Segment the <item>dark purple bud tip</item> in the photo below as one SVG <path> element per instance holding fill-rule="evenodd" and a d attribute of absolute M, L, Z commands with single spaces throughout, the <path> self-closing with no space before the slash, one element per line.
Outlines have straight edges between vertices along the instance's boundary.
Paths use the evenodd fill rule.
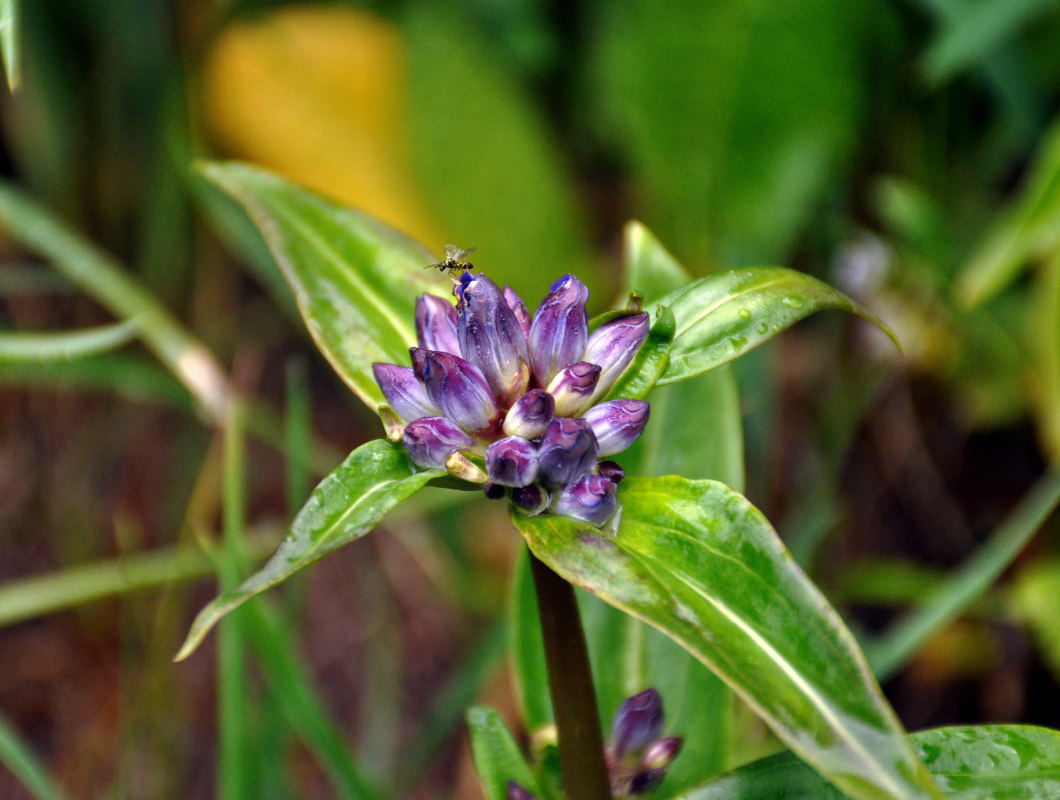
<path fill-rule="evenodd" d="M 598 463 L 596 470 L 597 474 L 609 480 L 616 485 L 624 478 L 626 473 L 620 465 L 613 461 L 605 460 Z"/>
<path fill-rule="evenodd" d="M 626 449 L 641 435 L 648 421 L 650 408 L 646 401 L 629 399 L 618 399 L 596 405 L 585 412 L 584 418 L 591 428 L 597 440 L 600 456 L 614 455 Z"/>
<path fill-rule="evenodd" d="M 527 392 L 518 399 L 507 414 L 503 423 L 503 430 L 506 435 L 517 435 L 527 439 L 535 439 L 541 437 L 554 416 L 555 403 L 551 395 L 543 389 L 535 388 Z"/>
<path fill-rule="evenodd" d="M 531 485 L 512 489 L 511 496 L 512 502 L 518 510 L 529 516 L 535 516 L 541 513 L 549 506 L 549 494 L 542 487 L 536 484 Z"/>
<path fill-rule="evenodd" d="M 628 797 L 636 797 L 653 793 L 661 782 L 665 774 L 665 770 L 645 770 L 633 776 L 629 783 Z"/>
<path fill-rule="evenodd" d="M 539 456 L 540 474 L 547 485 L 554 487 L 564 486 L 573 482 L 590 471 L 597 458 L 597 443 L 588 424 L 584 420 L 568 418 L 555 418 L 548 426 L 539 446 Z"/>
<path fill-rule="evenodd" d="M 584 521 L 598 527 L 604 525 L 617 508 L 616 487 L 613 482 L 599 475 L 590 474 L 563 488 L 554 499 L 551 510 L 555 514 Z"/>
<path fill-rule="evenodd" d="M 669 767 L 682 748 L 684 740 L 680 737 L 666 737 L 655 742 L 649 747 L 644 757 L 643 766 L 649 769 L 658 770 L 664 770 Z"/>
<path fill-rule="evenodd" d="M 527 486 L 535 481 L 538 473 L 538 455 L 536 447 L 527 440 L 518 436 L 510 436 L 492 443 L 487 450 L 486 459 L 487 472 L 491 481 L 504 486 L 519 487 Z"/>
<path fill-rule="evenodd" d="M 610 750 L 614 759 L 619 762 L 629 758 L 640 759 L 646 749 L 661 737 L 664 719 L 661 697 L 653 687 L 625 700 L 616 713 L 611 732 Z"/>
<path fill-rule="evenodd" d="M 513 781 L 509 781 L 507 785 L 506 800 L 538 800 L 535 796 L 523 787 Z"/>
<path fill-rule="evenodd" d="M 507 488 L 488 480 L 483 486 L 483 494 L 489 499 L 503 499 L 507 493 Z"/>

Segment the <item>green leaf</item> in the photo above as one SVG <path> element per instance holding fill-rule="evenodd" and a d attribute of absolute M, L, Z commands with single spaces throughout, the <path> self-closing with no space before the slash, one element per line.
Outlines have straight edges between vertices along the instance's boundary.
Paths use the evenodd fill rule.
<path fill-rule="evenodd" d="M 857 314 L 878 326 L 898 345 L 894 335 L 885 324 L 865 309 L 833 288 L 805 274 L 785 268 L 765 267 L 729 271 L 702 278 L 660 299 L 658 305 L 665 305 L 673 311 L 677 322 L 677 330 L 670 352 L 669 364 L 658 385 L 673 383 L 725 364 L 767 340 L 792 324 L 819 310 L 838 309 Z"/>
<path fill-rule="evenodd" d="M 6 75 L 9 91 L 13 92 L 20 87 L 21 80 L 20 55 L 20 28 L 19 0 L 0 0 L 0 51 Z"/>
<path fill-rule="evenodd" d="M 508 783 L 513 781 L 539 798 L 544 797 L 530 768 L 524 759 L 513 737 L 498 714 L 490 708 L 472 707 L 467 713 L 473 757 L 476 770 L 485 790 L 488 800 L 506 800 Z"/>
<path fill-rule="evenodd" d="M 739 494 L 720 483 L 672 477 L 625 480 L 620 491 L 621 522 L 615 535 L 586 524 L 549 515 L 514 519 L 535 555 L 570 582 L 662 630 L 703 661 L 749 703 L 783 741 L 831 781 L 858 800 L 910 800 L 941 796 L 909 745 L 901 727 L 879 689 L 853 639 L 820 592 L 796 566 L 765 518 Z"/>
<path fill-rule="evenodd" d="M 16 730 L 4 716 L 0 715 L 0 761 L 22 786 L 37 800 L 63 800 L 67 796 L 55 783 L 36 755 L 18 734 Z"/>
<path fill-rule="evenodd" d="M 942 787 L 948 800 L 1042 800 L 1060 795 L 1060 732 L 1031 726 L 1015 725 L 987 725 L 943 728 L 914 734 L 910 738 L 919 756 Z M 845 796 L 792 754 L 783 753 L 748 764 L 684 796 L 683 800 L 845 800 Z"/>
<path fill-rule="evenodd" d="M 624 228 L 624 259 L 627 287 L 623 294 L 634 290 L 640 292 L 648 302 L 655 302 L 661 297 L 680 288 L 692 280 L 692 276 L 662 245 L 654 234 L 644 225 L 637 221 L 630 221 Z"/>
<path fill-rule="evenodd" d="M 131 341 L 137 336 L 138 323 L 134 319 L 110 325 L 70 332 L 24 332 L 0 333 L 0 362 L 23 362 L 66 361 L 93 355 L 115 349 Z"/>
<path fill-rule="evenodd" d="M 865 650 L 875 674 L 883 680 L 889 677 L 934 635 L 956 619 L 992 585 L 1017 556 L 1060 502 L 1060 472 L 1049 472 L 1029 491 L 1015 510 L 1010 513 L 989 539 L 953 576 L 924 596 L 919 606 L 877 639 L 865 645 Z"/>
<path fill-rule="evenodd" d="M 445 474 L 443 470 L 417 470 L 408 459 L 403 446 L 376 439 L 354 450 L 341 465 L 321 481 L 295 519 L 289 532 L 275 553 L 264 567 L 233 590 L 222 594 L 203 609 L 196 618 L 175 660 L 182 660 L 192 653 L 212 627 L 225 615 L 252 597 L 278 584 L 332 551 L 368 533 L 390 509 L 419 490 L 431 479 Z"/>
<path fill-rule="evenodd" d="M 660 305 L 656 307 L 656 320 L 632 362 L 609 392 L 606 399 L 622 398 L 639 399 L 647 395 L 665 373 L 669 363 L 669 353 L 672 345 L 676 324 L 674 316 L 668 308 Z"/>
<path fill-rule="evenodd" d="M 342 207 L 266 171 L 238 163 L 207 163 L 201 167 L 201 172 L 235 199 L 259 228 L 295 294 L 300 311 L 316 343 L 339 375 L 364 402 L 373 409 L 385 401 L 370 370 L 373 362 L 408 363 L 408 346 L 415 344 L 414 311 L 416 297 L 424 292 L 447 293 L 439 273 L 422 269 L 436 259 L 428 251 L 373 218 L 354 209 Z"/>

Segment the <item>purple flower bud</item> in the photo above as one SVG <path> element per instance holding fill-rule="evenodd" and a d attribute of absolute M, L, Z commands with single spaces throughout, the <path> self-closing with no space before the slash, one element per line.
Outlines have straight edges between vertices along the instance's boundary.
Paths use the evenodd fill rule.
<path fill-rule="evenodd" d="M 528 516 L 534 516 L 541 513 L 548 507 L 550 499 L 547 491 L 537 484 L 532 484 L 528 486 L 512 489 L 511 496 L 512 502 L 519 511 Z"/>
<path fill-rule="evenodd" d="M 662 733 L 664 717 L 661 699 L 655 688 L 650 688 L 625 700 L 616 713 L 612 728 L 609 749 L 614 761 L 622 761 L 628 758 L 635 758 L 639 761 L 647 748 L 658 740 Z"/>
<path fill-rule="evenodd" d="M 587 287 L 572 275 L 568 274 L 553 284 L 549 295 L 544 299 L 534 315 L 530 329 L 529 346 L 534 372 L 540 385 L 547 386 L 562 368 L 582 358 L 588 339 L 588 319 L 585 307 L 588 296 Z"/>
<path fill-rule="evenodd" d="M 537 388 L 531 390 L 518 399 L 506 415 L 502 428 L 503 432 L 507 435 L 517 435 L 527 439 L 535 439 L 543 435 L 554 415 L 555 403 L 551 395 L 543 389 Z"/>
<path fill-rule="evenodd" d="M 601 372 L 600 366 L 580 360 L 561 369 L 548 386 L 548 391 L 555 399 L 555 415 L 560 416 L 578 416 L 589 406 Z"/>
<path fill-rule="evenodd" d="M 581 419 L 565 418 L 555 418 L 548 426 L 539 446 L 539 458 L 540 474 L 545 484 L 554 487 L 564 486 L 576 480 L 587 473 L 595 463 L 598 449 L 596 441 L 588 424 Z"/>
<path fill-rule="evenodd" d="M 491 426 L 498 411 L 496 403 L 485 378 L 477 367 L 462 358 L 447 353 L 411 348 L 412 364 L 415 375 L 424 384 L 428 398 L 446 417 L 467 431 L 475 433 L 487 431 Z"/>
<path fill-rule="evenodd" d="M 597 526 L 602 526 L 612 515 L 617 507 L 616 488 L 615 484 L 603 476 L 590 474 L 565 487 L 554 499 L 550 510 L 555 514 L 585 521 Z"/>
<path fill-rule="evenodd" d="M 507 488 L 488 480 L 483 486 L 483 494 L 489 499 L 502 499 L 507 493 Z"/>
<path fill-rule="evenodd" d="M 503 486 L 522 487 L 533 483 L 538 473 L 538 450 L 527 440 L 518 436 L 510 436 L 494 442 L 488 447 L 486 455 L 486 467 L 490 481 Z"/>
<path fill-rule="evenodd" d="M 593 402 L 604 397 L 628 366 L 633 359 L 648 333 L 650 325 L 649 316 L 646 312 L 617 319 L 600 326 L 589 339 L 583 356 L 584 360 L 602 366 L 602 371 L 593 398 Z"/>
<path fill-rule="evenodd" d="M 658 740 L 649 746 L 643 760 L 643 767 L 654 770 L 664 770 L 668 768 L 680 751 L 683 745 L 683 739 L 679 737 L 667 737 Z"/>
<path fill-rule="evenodd" d="M 630 446 L 642 433 L 648 420 L 650 410 L 649 403 L 641 400 L 619 399 L 606 402 L 592 407 L 584 414 L 584 418 L 593 431 L 599 445 L 599 456 L 607 456 L 621 452 Z"/>
<path fill-rule="evenodd" d="M 538 800 L 535 796 L 523 787 L 513 781 L 509 781 L 507 785 L 506 800 Z"/>
<path fill-rule="evenodd" d="M 415 318 L 418 342 L 421 349 L 460 355 L 457 335 L 457 312 L 452 303 L 440 297 L 427 294 L 417 299 Z"/>
<path fill-rule="evenodd" d="M 596 473 L 606 478 L 617 485 L 624 478 L 626 473 L 620 465 L 613 461 L 599 461 L 596 468 Z"/>
<path fill-rule="evenodd" d="M 527 341 L 529 342 L 531 323 L 531 317 L 525 304 L 516 292 L 506 285 L 503 291 L 504 298 L 512 311 Z"/>
<path fill-rule="evenodd" d="M 465 271 L 455 289 L 458 299 L 457 314 L 458 338 L 462 355 L 481 370 L 494 394 L 504 407 L 525 391 L 529 381 L 530 373 L 528 348 L 525 335 L 507 301 L 494 283 L 482 274 L 471 275 Z"/>
<path fill-rule="evenodd" d="M 422 467 L 431 468 L 444 468 L 448 458 L 456 451 L 473 447 L 477 443 L 467 433 L 446 418 L 436 416 L 420 418 L 409 423 L 405 428 L 403 434 L 403 442 L 413 462 Z"/>
<path fill-rule="evenodd" d="M 659 769 L 657 770 L 645 770 L 636 774 L 629 780 L 628 789 L 625 796 L 631 797 L 635 797 L 653 793 L 661 782 L 665 774 L 665 770 Z"/>
<path fill-rule="evenodd" d="M 422 383 L 418 380 L 411 368 L 385 363 L 372 363 L 373 374 L 389 405 L 400 418 L 407 422 L 423 417 L 438 415 L 438 410 L 430 401 Z"/>

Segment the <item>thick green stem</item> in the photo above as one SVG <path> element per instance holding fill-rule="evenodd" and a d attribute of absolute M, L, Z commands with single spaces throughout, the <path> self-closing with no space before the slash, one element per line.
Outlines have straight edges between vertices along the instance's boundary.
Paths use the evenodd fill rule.
<path fill-rule="evenodd" d="M 612 800 L 609 777 L 604 754 L 599 715 L 586 644 L 573 587 L 531 554 L 532 569 L 544 641 L 549 686 L 558 737 L 559 756 L 564 788 L 568 800 Z"/>

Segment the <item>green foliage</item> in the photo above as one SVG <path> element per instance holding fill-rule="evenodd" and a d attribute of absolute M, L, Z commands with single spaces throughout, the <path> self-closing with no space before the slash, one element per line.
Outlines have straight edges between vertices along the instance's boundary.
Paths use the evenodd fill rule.
<path fill-rule="evenodd" d="M 506 800 L 508 783 L 514 781 L 540 799 L 544 796 L 533 773 L 521 755 L 518 745 L 497 713 L 487 708 L 473 707 L 466 713 L 471 739 L 472 751 L 478 773 L 489 800 Z"/>
<path fill-rule="evenodd" d="M 913 734 L 910 738 L 915 749 L 950 800 L 1038 800 L 1055 795 L 1060 789 L 1060 771 L 1056 768 L 1060 755 L 1060 733 L 1030 726 L 1008 725 L 985 725 L 976 727 L 943 728 Z M 682 800 L 843 800 L 846 796 L 787 752 L 749 764 L 685 796 Z"/>
<path fill-rule="evenodd" d="M 792 749 L 853 798 L 937 798 L 939 794 L 907 744 L 901 728 L 879 690 L 853 640 L 831 607 L 794 563 L 763 516 L 738 494 L 717 482 L 669 478 L 629 479 L 622 485 L 620 526 L 613 536 L 586 525 L 555 517 L 515 518 L 533 553 L 569 581 L 659 628 L 692 652 L 735 689 Z"/>
<path fill-rule="evenodd" d="M 137 325 L 134 319 L 122 323 L 74 332 L 22 333 L 0 333 L 0 363 L 62 361 L 82 358 L 120 347 L 136 337 Z"/>
<path fill-rule="evenodd" d="M 335 549 L 368 533 L 390 509 L 422 488 L 429 480 L 443 474 L 440 470 L 415 470 L 402 447 L 382 440 L 374 440 L 354 450 L 347 459 L 318 485 L 292 524 L 291 529 L 276 552 L 264 567 L 237 587 L 219 596 L 199 613 L 176 659 L 180 660 L 190 655 L 213 626 L 225 615 L 252 597 L 282 582 Z"/>

